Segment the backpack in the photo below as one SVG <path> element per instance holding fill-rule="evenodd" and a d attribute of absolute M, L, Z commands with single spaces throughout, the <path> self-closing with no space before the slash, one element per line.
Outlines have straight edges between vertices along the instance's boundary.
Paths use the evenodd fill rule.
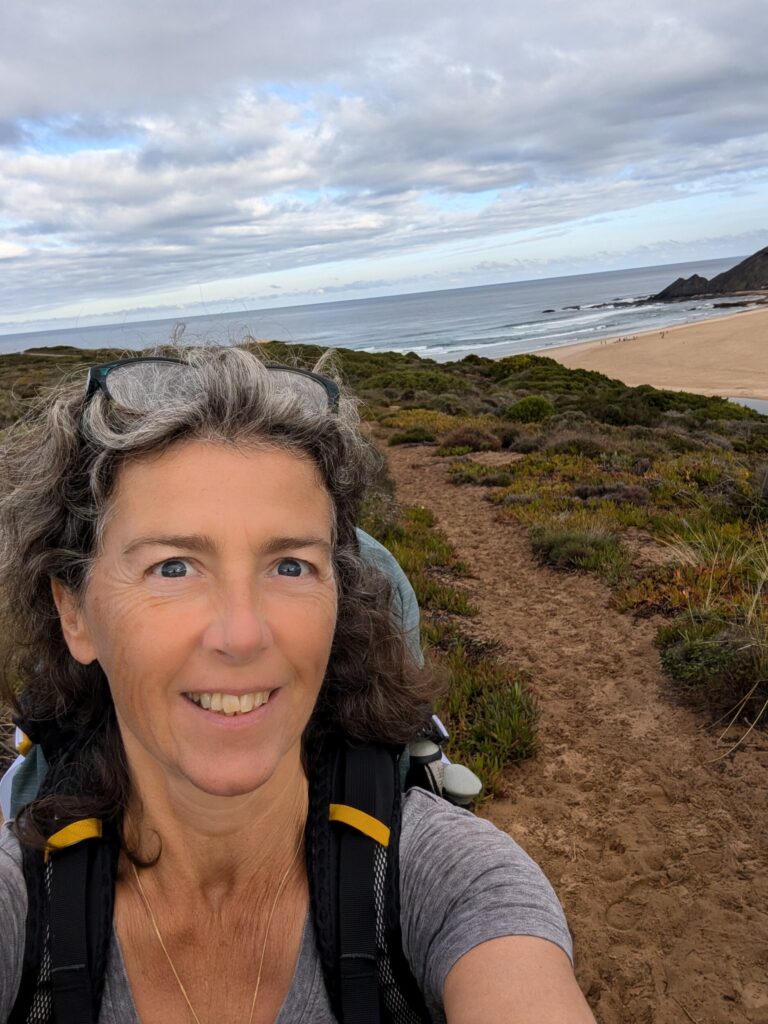
<path fill-rule="evenodd" d="M 403 791 L 417 785 L 467 805 L 480 791 L 480 781 L 464 767 L 448 763 L 440 748 L 448 733 L 434 715 L 428 733 L 404 748 L 354 742 L 342 736 L 327 737 L 313 750 L 306 841 L 311 912 L 325 983 L 333 1013 L 344 1024 L 416 1024 L 431 1019 L 402 949 L 399 897 L 399 842 Z M 29 896 L 22 981 L 8 1024 L 87 1024 L 98 1019 L 111 934 L 119 844 L 117 836 L 95 819 L 71 823 L 49 838 L 50 854 L 23 847 L 23 868 Z M 78 744 L 65 728 L 43 728 L 41 723 L 23 722 L 20 756 L 0 783 L 5 816 L 12 817 L 22 804 L 59 786 Z M 362 553 L 388 575 L 393 585 L 394 611 L 403 624 L 414 658 L 423 663 L 418 637 L 418 606 L 410 584 L 391 553 L 359 530 Z"/>

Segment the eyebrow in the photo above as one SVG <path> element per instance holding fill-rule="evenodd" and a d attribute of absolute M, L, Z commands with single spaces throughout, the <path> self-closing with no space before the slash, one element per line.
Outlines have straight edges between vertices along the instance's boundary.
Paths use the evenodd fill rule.
<path fill-rule="evenodd" d="M 196 553 L 212 553 L 217 546 L 210 536 L 199 534 L 189 535 L 155 535 L 138 537 L 123 548 L 123 555 L 128 556 L 143 546 L 162 546 L 181 549 Z M 323 538 L 286 536 L 272 538 L 258 550 L 262 555 L 270 555 L 286 549 L 302 549 L 310 547 L 319 547 L 327 554 L 331 554 L 332 544 Z"/>

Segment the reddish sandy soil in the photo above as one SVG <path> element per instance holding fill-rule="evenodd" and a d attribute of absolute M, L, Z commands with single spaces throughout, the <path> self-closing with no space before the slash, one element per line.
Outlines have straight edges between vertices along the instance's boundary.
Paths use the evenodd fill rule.
<path fill-rule="evenodd" d="M 590 576 L 558 573 L 535 564 L 522 528 L 498 521 L 481 488 L 449 484 L 445 463 L 424 446 L 388 449 L 387 455 L 400 503 L 429 506 L 459 555 L 473 569 L 467 587 L 480 612 L 470 627 L 478 636 L 502 642 L 511 664 L 529 669 L 541 709 L 539 754 L 508 772 L 508 796 L 485 804 L 482 812 L 511 834 L 545 870 L 563 903 L 574 938 L 577 976 L 599 1024 L 739 1024 L 768 1022 L 768 735 L 752 733 L 736 753 L 722 758 L 727 746 L 698 714 L 676 705 L 666 686 L 653 640 L 657 621 L 619 614 L 609 607 L 609 591 Z"/>

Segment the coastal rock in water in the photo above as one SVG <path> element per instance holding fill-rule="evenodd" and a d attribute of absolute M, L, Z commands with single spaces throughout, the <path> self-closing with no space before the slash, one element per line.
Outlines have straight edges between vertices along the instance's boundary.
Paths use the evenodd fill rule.
<path fill-rule="evenodd" d="M 741 292 L 761 291 L 768 290 L 768 247 L 765 247 L 729 270 L 717 275 L 709 281 L 699 275 L 678 279 L 662 291 L 652 297 L 651 301 L 664 301 L 701 296 L 723 295 Z"/>

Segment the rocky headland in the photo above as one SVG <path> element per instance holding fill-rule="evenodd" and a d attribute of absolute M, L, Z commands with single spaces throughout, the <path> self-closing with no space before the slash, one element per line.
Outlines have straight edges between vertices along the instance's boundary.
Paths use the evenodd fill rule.
<path fill-rule="evenodd" d="M 647 301 L 657 302 L 675 301 L 693 298 L 707 298 L 748 294 L 755 297 L 748 304 L 765 303 L 768 299 L 768 246 L 748 257 L 732 268 L 715 276 L 709 280 L 699 275 L 695 274 L 688 278 L 679 278 L 660 292 L 650 297 Z M 737 304 L 747 304 L 747 299 Z"/>

